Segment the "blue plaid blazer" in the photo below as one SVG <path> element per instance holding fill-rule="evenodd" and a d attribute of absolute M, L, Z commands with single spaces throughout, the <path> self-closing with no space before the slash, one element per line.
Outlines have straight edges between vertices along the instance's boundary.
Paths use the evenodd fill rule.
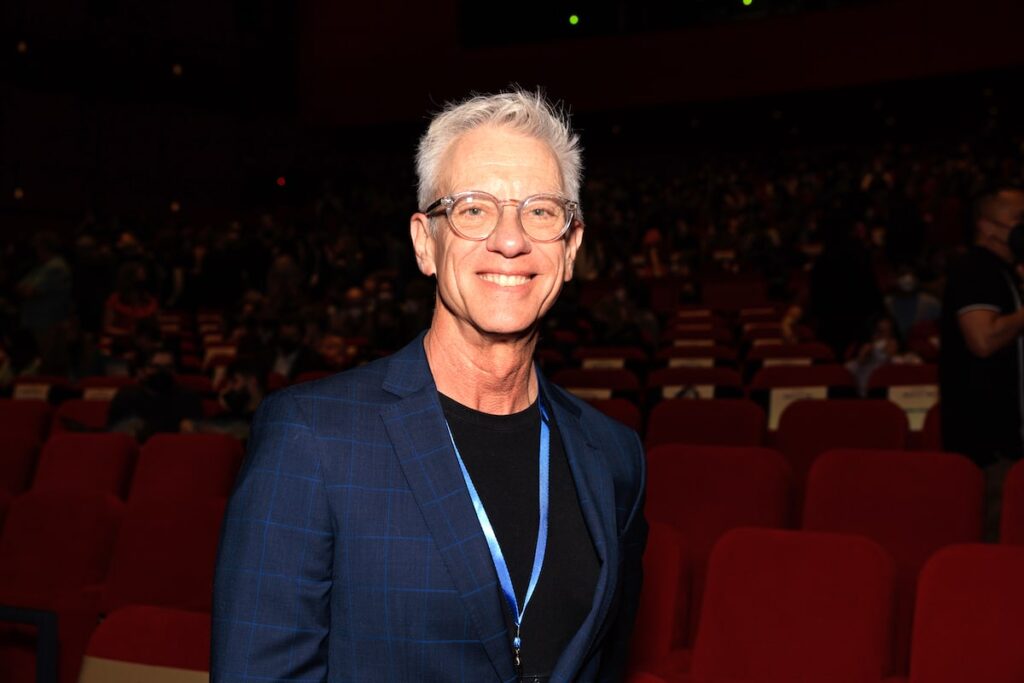
<path fill-rule="evenodd" d="M 226 513 L 215 576 L 211 680 L 215 683 L 286 681 L 378 682 L 512 681 L 516 679 L 497 577 L 454 453 L 420 337 L 397 354 L 351 371 L 276 392 L 264 401 L 255 417 L 248 455 Z M 602 565 L 590 614 L 559 660 L 551 681 L 620 681 L 641 583 L 641 559 L 648 529 L 643 515 L 644 457 L 638 435 L 541 378 L 540 387 L 558 425 L 585 519 Z"/>

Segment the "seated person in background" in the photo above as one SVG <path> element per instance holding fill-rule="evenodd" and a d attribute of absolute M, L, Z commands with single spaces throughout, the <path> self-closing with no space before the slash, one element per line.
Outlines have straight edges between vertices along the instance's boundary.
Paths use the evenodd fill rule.
<path fill-rule="evenodd" d="M 315 351 L 303 342 L 302 326 L 298 320 L 288 319 L 281 321 L 278 327 L 276 341 L 272 354 L 271 371 L 291 380 L 304 372 L 313 371 L 321 369 L 321 364 Z"/>
<path fill-rule="evenodd" d="M 175 379 L 176 368 L 173 354 L 166 349 L 156 348 L 140 356 L 140 362 L 136 374 L 138 384 L 120 388 L 111 403 L 108 419 L 108 430 L 130 434 L 141 443 L 155 433 L 164 432 L 178 432 L 180 423 L 186 419 L 196 420 L 202 418 L 202 402 L 198 394 L 178 384 Z"/>
<path fill-rule="evenodd" d="M 146 290 L 147 276 L 145 266 L 137 262 L 129 262 L 122 265 L 118 271 L 115 290 L 107 299 L 104 306 L 103 333 L 113 336 L 129 335 L 134 332 L 137 324 L 143 320 L 156 317 L 158 313 L 158 304 L 156 298 Z"/>
<path fill-rule="evenodd" d="M 919 281 L 912 268 L 908 266 L 901 266 L 898 270 L 893 291 L 885 297 L 885 304 L 888 311 L 896 323 L 898 333 L 902 339 L 908 339 L 915 323 L 938 320 L 941 314 L 941 303 L 936 297 L 921 290 Z"/>
<path fill-rule="evenodd" d="M 342 336 L 336 333 L 328 331 L 322 336 L 318 345 L 318 351 L 323 363 L 322 369 L 332 372 L 338 372 L 348 367 L 351 362 L 351 358 L 349 354 L 345 340 Z"/>
<path fill-rule="evenodd" d="M 264 366 L 256 357 L 243 358 L 239 357 L 228 368 L 225 383 L 218 396 L 218 402 L 224 412 L 213 417 L 196 420 L 186 419 L 181 422 L 181 431 L 188 433 L 216 433 L 229 435 L 244 440 L 248 439 L 252 417 L 267 392 L 267 373 Z"/>
<path fill-rule="evenodd" d="M 871 339 L 860 346 L 855 357 L 846 363 L 846 367 L 855 377 L 859 393 L 864 397 L 867 393 L 869 378 L 876 368 L 887 363 L 920 363 L 922 359 L 913 353 L 902 353 L 900 340 L 895 331 L 895 324 L 891 317 L 883 316 L 878 318 L 875 324 Z"/>

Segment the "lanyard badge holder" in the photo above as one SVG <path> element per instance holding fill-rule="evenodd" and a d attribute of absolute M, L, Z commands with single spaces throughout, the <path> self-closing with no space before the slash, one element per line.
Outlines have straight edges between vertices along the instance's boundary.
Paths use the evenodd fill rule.
<path fill-rule="evenodd" d="M 550 430 L 548 414 L 541 399 L 539 407 L 541 414 L 539 457 L 539 506 L 538 531 L 532 570 L 522 607 L 518 603 L 505 559 L 493 528 L 459 451 L 449 425 L 448 430 L 459 465 L 489 549 L 502 591 L 511 611 L 516 630 L 512 644 L 514 661 L 518 676 L 522 677 L 521 652 L 521 626 L 524 615 L 538 582 L 545 556 L 548 531 L 550 455 Z"/>

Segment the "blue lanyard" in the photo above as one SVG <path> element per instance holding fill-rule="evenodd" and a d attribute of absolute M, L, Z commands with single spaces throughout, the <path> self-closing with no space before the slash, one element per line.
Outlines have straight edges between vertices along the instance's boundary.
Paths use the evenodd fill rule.
<path fill-rule="evenodd" d="M 544 560 L 547 542 L 549 507 L 550 431 L 548 415 L 543 404 L 539 399 L 541 416 L 539 459 L 539 509 L 538 532 L 533 565 L 529 582 L 522 607 L 519 607 L 506 562 L 499 543 L 481 500 L 460 454 L 449 425 L 448 430 L 457 459 L 480 524 L 488 545 L 503 593 L 512 611 L 516 633 L 513 639 L 513 652 L 517 669 L 521 668 L 520 656 L 521 646 L 521 624 L 526 610 L 538 582 Z"/>

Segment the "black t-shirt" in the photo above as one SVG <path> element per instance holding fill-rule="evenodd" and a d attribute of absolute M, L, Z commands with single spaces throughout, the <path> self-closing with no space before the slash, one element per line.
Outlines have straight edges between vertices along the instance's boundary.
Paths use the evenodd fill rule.
<path fill-rule="evenodd" d="M 539 514 L 539 472 L 540 410 L 536 402 L 525 411 L 508 415 L 493 415 L 473 410 L 440 394 L 441 403 L 460 454 L 487 513 L 503 553 L 520 608 L 528 586 L 535 553 Z M 581 511 L 576 490 L 556 425 L 552 418 L 550 435 L 549 506 L 549 529 L 543 568 L 521 625 L 521 656 L 524 678 L 547 679 L 563 651 L 591 611 L 600 564 Z M 499 595 L 504 612 L 511 639 L 515 632 L 511 610 L 503 595 Z"/>
<path fill-rule="evenodd" d="M 981 465 L 989 464 L 999 454 L 1012 458 L 1020 458 L 1022 449 L 1022 411 L 1024 407 L 1021 367 L 1024 344 L 1020 337 L 987 358 L 980 358 L 970 352 L 959 326 L 959 315 L 974 310 L 990 310 L 1002 315 L 1013 313 L 1020 307 L 1020 286 L 1014 268 L 983 247 L 975 246 L 949 267 L 943 311 L 940 350 L 941 413 L 944 449 L 967 454 Z"/>

